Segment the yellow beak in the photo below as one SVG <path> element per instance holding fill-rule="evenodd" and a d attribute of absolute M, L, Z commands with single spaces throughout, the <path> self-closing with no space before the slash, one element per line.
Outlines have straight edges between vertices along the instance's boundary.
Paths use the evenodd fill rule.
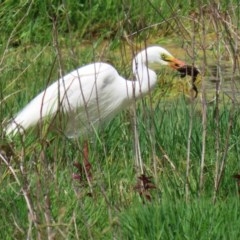
<path fill-rule="evenodd" d="M 177 69 L 182 67 L 186 65 L 184 62 L 175 58 L 171 58 L 173 59 L 169 59 L 169 64 L 171 68 L 172 66 L 172 68 L 177 70 Z"/>

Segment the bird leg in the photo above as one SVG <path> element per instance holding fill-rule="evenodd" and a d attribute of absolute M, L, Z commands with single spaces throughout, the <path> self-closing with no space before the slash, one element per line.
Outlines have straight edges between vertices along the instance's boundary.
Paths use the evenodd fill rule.
<path fill-rule="evenodd" d="M 91 169 L 92 168 L 91 164 L 88 159 L 88 155 L 89 151 L 88 146 L 88 141 L 86 141 L 84 142 L 83 151 L 83 163 L 84 163 L 83 165 L 85 173 L 86 176 L 88 181 L 91 181 L 92 180 L 92 176 Z"/>
<path fill-rule="evenodd" d="M 78 170 L 78 172 L 77 174 L 73 174 L 73 179 L 81 181 L 83 181 L 85 175 L 86 178 L 88 183 L 90 184 L 92 180 L 91 165 L 88 159 L 88 142 L 86 141 L 84 141 L 83 148 L 83 164 L 78 163 L 80 162 L 75 162 L 74 165 Z"/>

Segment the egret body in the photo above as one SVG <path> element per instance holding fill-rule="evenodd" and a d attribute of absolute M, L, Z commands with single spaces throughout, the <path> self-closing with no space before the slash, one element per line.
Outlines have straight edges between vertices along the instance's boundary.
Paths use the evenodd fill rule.
<path fill-rule="evenodd" d="M 76 137 L 80 135 L 84 136 L 93 128 L 98 127 L 101 123 L 114 117 L 118 112 L 131 104 L 135 100 L 144 96 L 153 89 L 157 82 L 157 76 L 154 70 L 156 67 L 169 66 L 176 70 L 184 66 L 185 64 L 171 55 L 167 50 L 159 46 L 151 46 L 137 54 L 132 63 L 133 73 L 136 80 L 127 80 L 120 76 L 115 68 L 107 63 L 99 62 L 94 63 L 84 66 L 73 71 L 56 81 L 39 94 L 22 109 L 10 122 L 5 129 L 6 135 L 14 135 L 19 132 L 22 133 L 29 128 L 36 125 L 43 120 L 54 118 L 60 111 L 65 117 L 65 131 L 68 137 Z"/>

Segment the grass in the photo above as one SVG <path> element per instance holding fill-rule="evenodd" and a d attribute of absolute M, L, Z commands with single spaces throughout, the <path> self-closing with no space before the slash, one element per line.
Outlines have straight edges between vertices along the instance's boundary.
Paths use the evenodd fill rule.
<path fill-rule="evenodd" d="M 91 147 L 91 160 L 94 169 L 93 196 L 89 196 L 89 187 L 71 179 L 72 173 L 76 171 L 71 164 L 77 160 L 81 161 L 81 149 L 76 143 L 72 143 L 65 139 L 54 139 L 52 144 L 46 146 L 38 140 L 31 140 L 22 147 L 15 148 L 15 153 L 21 157 L 26 170 L 26 176 L 22 175 L 19 168 L 19 158 L 15 157 L 11 164 L 20 180 L 19 186 L 7 167 L 2 165 L 1 183 L 2 223 L 2 238 L 9 236 L 16 238 L 25 238 L 29 226 L 28 209 L 21 190 L 23 186 L 27 184 L 29 195 L 38 218 L 40 235 L 46 237 L 48 223 L 45 215 L 49 206 L 51 219 L 51 230 L 58 239 L 64 238 L 71 239 L 77 236 L 81 239 L 109 239 L 114 237 L 124 239 L 180 239 L 184 238 L 217 239 L 228 238 L 236 239 L 240 233 L 238 229 L 239 205 L 238 189 L 232 176 L 239 167 L 236 133 L 240 131 L 238 126 L 234 127 L 228 161 L 216 204 L 212 203 L 212 195 L 214 187 L 214 139 L 209 139 L 206 155 L 204 193 L 199 199 L 199 166 L 201 152 L 199 135 L 201 135 L 201 120 L 199 116 L 194 117 L 194 127 L 192 136 L 190 185 L 191 199 L 186 203 L 185 198 L 185 177 L 188 117 L 189 108 L 183 100 L 178 100 L 169 108 L 157 108 L 153 120 L 156 126 L 156 156 L 153 156 L 147 133 L 148 126 L 140 114 L 139 119 L 142 155 L 148 175 L 154 175 L 153 169 L 153 157 L 157 158 L 157 189 L 152 191 L 152 202 L 144 204 L 134 189 L 136 182 L 133 163 L 132 134 L 126 121 L 126 113 L 121 114 L 109 124 L 101 137 L 101 141 L 93 140 Z M 220 138 L 224 138 L 228 118 L 222 118 L 221 126 L 222 134 Z M 175 166 L 175 169 L 166 160 L 160 148 L 164 150 Z M 209 137 L 212 133 L 214 127 L 209 128 Z M 37 236 L 36 232 L 32 230 L 33 238 Z M 26 151 L 25 156 L 20 152 Z"/>
<path fill-rule="evenodd" d="M 197 199 L 189 203 L 186 203 L 178 199 L 175 200 L 169 199 L 162 199 L 161 204 L 155 205 L 135 206 L 123 213 L 120 218 L 122 220 L 123 230 L 123 234 L 122 239 L 231 239 L 229 238 L 237 239 L 239 236 L 239 231 L 237 225 L 239 210 L 238 211 L 239 204 L 238 200 L 233 199 L 219 203 L 213 206 L 212 203 L 205 199 Z M 226 222 L 228 222 L 228 226 L 226 226 Z"/>
<path fill-rule="evenodd" d="M 173 52 L 178 57 L 190 63 L 197 61 L 202 71 L 202 82 L 208 84 L 212 72 L 207 68 L 210 61 L 219 67 L 216 73 L 223 87 L 218 96 L 216 83 L 211 85 L 210 98 L 217 97 L 216 101 L 204 105 L 199 98 L 190 102 L 186 80 L 167 70 L 160 73 L 158 86 L 152 95 L 138 102 L 136 110 L 137 114 L 137 131 L 139 135 L 141 154 L 146 175 L 151 176 L 156 188 L 151 190 L 151 202 L 143 200 L 136 190 L 137 178 L 135 164 L 135 142 L 133 126 L 132 109 L 127 109 L 102 128 L 91 138 L 90 157 L 93 166 L 94 178 L 91 184 L 72 179 L 72 174 L 78 171 L 73 166 L 73 162 L 82 161 L 82 151 L 81 139 L 67 139 L 64 135 L 47 132 L 44 137 L 31 130 L 23 137 L 18 135 L 11 141 L 1 134 L 0 187 L 0 239 L 201 239 L 236 239 L 240 238 L 239 221 L 239 184 L 232 176 L 239 173 L 240 163 L 239 130 L 238 85 L 239 67 L 235 58 L 239 21 L 237 10 L 230 14 L 236 3 L 231 0 L 231 8 L 226 9 L 224 2 L 217 11 L 212 1 L 204 1 L 205 7 L 183 4 L 181 9 L 176 3 L 165 3 L 161 1 L 143 2 L 139 5 L 132 1 L 130 5 L 110 0 L 108 1 L 79 1 L 79 7 L 71 8 L 72 0 L 67 5 L 56 1 L 49 6 L 43 1 L 23 4 L 7 1 L 1 3 L 1 22 L 5 29 L 1 37 L 0 121 L 2 130 L 7 120 L 25 105 L 30 99 L 60 76 L 59 71 L 66 73 L 77 67 L 96 60 L 111 62 L 123 76 L 131 76 L 130 59 L 133 51 L 153 43 L 160 43 Z M 225 76 L 221 71 L 221 63 L 227 63 L 231 73 L 230 79 L 236 99 L 227 96 L 224 91 Z M 189 20 L 188 12 L 195 11 L 198 22 Z M 45 14 L 57 15 L 56 22 L 50 21 Z M 38 13 L 34 10 L 36 6 L 41 10 L 35 21 L 28 21 Z M 225 29 L 229 19 L 236 28 Z M 12 16 L 8 18 L 3 14 L 9 10 Z M 147 30 L 135 33 L 147 26 Z M 226 17 L 224 21 L 218 14 Z M 156 23 L 156 27 L 150 27 Z"/>

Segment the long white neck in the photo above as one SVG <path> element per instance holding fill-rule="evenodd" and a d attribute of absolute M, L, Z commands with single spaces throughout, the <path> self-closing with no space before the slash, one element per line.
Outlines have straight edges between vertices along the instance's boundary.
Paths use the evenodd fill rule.
<path fill-rule="evenodd" d="M 132 82 L 133 90 L 133 97 L 137 98 L 141 98 L 152 90 L 156 84 L 157 80 L 157 76 L 155 72 L 147 67 L 147 63 L 145 59 L 147 59 L 142 55 L 138 54 L 136 58 L 133 60 L 132 67 L 133 73 L 135 77 L 135 81 Z"/>

